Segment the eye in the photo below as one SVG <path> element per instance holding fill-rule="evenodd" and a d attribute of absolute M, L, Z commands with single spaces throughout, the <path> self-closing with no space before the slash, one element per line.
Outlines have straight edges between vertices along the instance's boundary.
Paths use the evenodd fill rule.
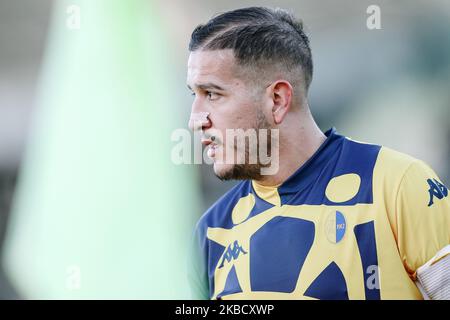
<path fill-rule="evenodd" d="M 214 92 L 208 91 L 206 91 L 206 95 L 208 99 L 208 100 L 212 101 L 217 100 L 220 96 L 219 94 Z"/>
<path fill-rule="evenodd" d="M 190 94 L 191 96 L 195 96 L 196 95 L 195 92 L 191 92 Z"/>

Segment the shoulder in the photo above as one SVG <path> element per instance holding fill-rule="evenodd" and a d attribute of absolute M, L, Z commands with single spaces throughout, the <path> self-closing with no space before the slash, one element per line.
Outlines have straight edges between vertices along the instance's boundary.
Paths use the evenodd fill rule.
<path fill-rule="evenodd" d="M 249 180 L 245 180 L 238 183 L 228 191 L 213 204 L 200 218 L 197 223 L 196 228 L 197 232 L 204 233 L 208 227 L 232 228 L 231 213 L 234 207 L 241 198 L 247 195 L 251 192 L 251 183 Z"/>
<path fill-rule="evenodd" d="M 377 171 L 384 179 L 393 181 L 399 187 L 405 178 L 412 175 L 416 175 L 417 173 L 421 173 L 425 176 L 430 174 L 434 174 L 431 168 L 423 161 L 407 154 L 386 147 L 382 147 L 377 160 Z"/>
<path fill-rule="evenodd" d="M 429 210 L 429 205 L 434 198 L 433 193 L 435 191 L 437 197 L 443 196 L 447 189 L 442 182 L 436 173 L 426 162 L 401 152 L 396 151 L 386 147 L 382 147 L 380 151 L 374 171 L 374 177 L 373 181 L 375 188 L 375 197 L 385 202 L 392 222 L 399 220 L 399 214 L 406 214 L 413 217 L 415 211 L 425 212 Z"/>
<path fill-rule="evenodd" d="M 345 138 L 342 144 L 336 167 L 339 174 L 351 172 L 358 174 L 361 179 L 361 187 L 364 194 L 372 195 L 369 202 L 376 201 L 388 202 L 394 205 L 398 191 L 406 180 L 410 180 L 412 176 L 417 180 L 422 177 L 433 176 L 432 171 L 426 163 L 414 157 L 402 152 L 397 151 L 385 146 L 367 143 Z"/>
<path fill-rule="evenodd" d="M 343 144 L 343 157 L 346 162 L 352 163 L 356 162 L 365 164 L 369 162 L 373 164 L 373 170 L 378 172 L 377 174 L 385 175 L 390 178 L 394 177 L 402 177 L 408 170 L 412 166 L 426 167 L 427 166 L 424 162 L 405 153 L 397 151 L 385 146 L 363 142 L 346 137 Z"/>

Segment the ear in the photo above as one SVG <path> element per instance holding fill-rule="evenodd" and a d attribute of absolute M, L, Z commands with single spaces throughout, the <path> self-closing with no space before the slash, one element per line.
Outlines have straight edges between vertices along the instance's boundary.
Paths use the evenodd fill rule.
<path fill-rule="evenodd" d="M 272 115 L 275 124 L 280 124 L 283 120 L 287 114 L 290 109 L 291 105 L 292 97 L 293 93 L 293 89 L 291 85 L 288 81 L 284 80 L 278 80 L 268 87 L 269 92 L 268 92 L 273 102 Z"/>

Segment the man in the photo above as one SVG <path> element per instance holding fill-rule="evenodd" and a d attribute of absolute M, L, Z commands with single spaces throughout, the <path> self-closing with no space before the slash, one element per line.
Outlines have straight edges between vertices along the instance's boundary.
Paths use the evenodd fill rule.
<path fill-rule="evenodd" d="M 450 199 L 447 188 L 425 163 L 385 147 L 357 142 L 338 134 L 334 128 L 322 133 L 312 117 L 307 100 L 307 92 L 312 79 L 312 60 L 308 37 L 303 33 L 302 23 L 284 10 L 252 7 L 224 13 L 199 26 L 193 31 L 190 43 L 187 83 L 194 96 L 190 125 L 193 130 L 200 130 L 216 175 L 223 180 L 233 179 L 242 180 L 213 205 L 201 218 L 196 227 L 193 257 L 195 261 L 190 277 L 196 298 L 215 299 L 419 299 L 423 298 L 450 299 Z M 248 161 L 255 151 L 250 142 L 241 147 L 235 145 L 239 137 L 227 134 L 234 129 L 269 133 L 266 142 L 271 161 Z M 278 162 L 271 174 L 263 174 L 276 157 Z M 258 134 L 256 150 L 261 148 L 264 141 Z"/>

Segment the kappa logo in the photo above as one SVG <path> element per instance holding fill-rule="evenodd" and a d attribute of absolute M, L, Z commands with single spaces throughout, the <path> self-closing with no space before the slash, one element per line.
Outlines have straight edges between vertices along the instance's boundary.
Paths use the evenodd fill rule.
<path fill-rule="evenodd" d="M 429 199 L 428 207 L 432 206 L 434 203 L 434 197 L 435 197 L 440 200 L 448 196 L 448 189 L 446 186 L 435 179 L 427 179 L 428 184 L 431 188 L 428 190 L 430 197 L 430 201 Z"/>
<path fill-rule="evenodd" d="M 224 265 L 226 259 L 227 263 L 228 263 L 232 260 L 236 260 L 239 256 L 242 251 L 242 254 L 247 254 L 247 252 L 243 249 L 242 245 L 241 247 L 236 239 L 233 244 L 233 245 L 230 244 L 227 249 L 223 257 L 220 265 L 219 268 L 222 268 Z"/>

